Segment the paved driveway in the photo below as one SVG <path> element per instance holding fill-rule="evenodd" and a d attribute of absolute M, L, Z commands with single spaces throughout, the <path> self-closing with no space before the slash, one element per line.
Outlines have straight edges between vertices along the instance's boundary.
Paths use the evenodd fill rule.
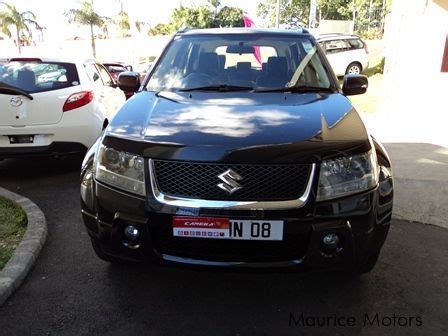
<path fill-rule="evenodd" d="M 395 220 L 378 265 L 372 273 L 358 278 L 325 273 L 286 274 L 230 272 L 155 266 L 113 266 L 103 262 L 95 257 L 82 224 L 79 208 L 78 180 L 80 160 L 74 158 L 67 160 L 13 160 L 0 163 L 0 185 L 29 197 L 42 208 L 47 217 L 49 234 L 46 244 L 34 268 L 22 286 L 0 309 L 0 335 L 90 335 L 94 334 L 123 335 L 378 335 L 448 335 L 448 230 L 440 227 Z M 312 317 L 330 317 L 329 326 L 324 328 L 304 327 L 299 318 L 303 312 L 308 325 L 313 323 Z M 363 326 L 366 313 L 369 319 L 393 325 L 388 327 Z M 356 321 L 354 326 L 334 327 L 334 317 L 342 325 L 351 317 Z M 422 325 L 418 327 L 417 318 L 421 318 Z M 291 319 L 291 315 L 298 323 L 297 327 Z"/>

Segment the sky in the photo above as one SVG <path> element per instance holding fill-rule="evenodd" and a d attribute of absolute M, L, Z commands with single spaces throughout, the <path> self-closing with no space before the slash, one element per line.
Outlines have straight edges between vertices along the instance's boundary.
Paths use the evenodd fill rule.
<path fill-rule="evenodd" d="M 85 33 L 85 29 L 78 29 L 72 25 L 68 25 L 63 13 L 68 9 L 77 7 L 81 0 L 6 0 L 7 3 L 13 4 L 21 11 L 29 10 L 36 14 L 38 23 L 47 28 L 46 35 L 46 39 L 52 39 L 59 40 L 79 35 Z M 132 18 L 148 22 L 152 25 L 162 22 L 167 22 L 171 14 L 172 10 L 182 3 L 185 6 L 202 4 L 204 0 L 148 0 L 144 1 L 140 0 L 94 0 L 94 2 L 97 12 L 105 16 L 112 17 L 118 13 L 123 1 L 124 10 L 127 11 Z M 259 0 L 221 0 L 221 5 L 240 7 L 252 17 L 256 19 L 256 10 Z"/>

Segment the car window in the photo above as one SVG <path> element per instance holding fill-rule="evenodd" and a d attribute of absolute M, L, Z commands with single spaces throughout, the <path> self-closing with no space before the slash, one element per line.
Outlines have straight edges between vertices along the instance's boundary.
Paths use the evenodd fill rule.
<path fill-rule="evenodd" d="M 61 89 L 79 85 L 79 78 L 75 64 L 54 62 L 22 61 L 13 61 L 0 64 L 0 82 L 16 87 L 30 93 L 35 93 Z"/>
<path fill-rule="evenodd" d="M 364 43 L 359 39 L 349 39 L 347 41 L 352 49 L 360 49 L 364 48 Z"/>
<path fill-rule="evenodd" d="M 99 85 L 103 85 L 103 80 L 102 82 L 101 77 L 98 70 L 94 64 L 86 64 L 85 67 L 87 74 L 90 79 L 94 84 Z"/>
<path fill-rule="evenodd" d="M 340 52 L 348 50 L 352 49 L 351 48 L 350 44 L 345 40 L 339 39 L 340 40 L 336 40 L 326 41 L 325 46 L 326 53 L 328 54 Z"/>
<path fill-rule="evenodd" d="M 331 84 L 328 73 L 314 44 L 308 37 L 267 34 L 201 34 L 195 35 L 176 36 L 158 62 L 147 84 L 148 90 L 173 89 L 187 89 L 195 87 L 229 85 L 255 88 L 278 87 L 301 85 L 329 88 Z"/>
<path fill-rule="evenodd" d="M 99 69 L 100 75 L 104 84 L 105 85 L 110 86 L 114 86 L 115 83 L 114 82 L 107 70 L 100 64 L 96 64 L 97 68 Z"/>
<path fill-rule="evenodd" d="M 106 67 L 109 72 L 109 73 L 113 74 L 111 73 L 116 73 L 118 74 L 122 72 L 128 71 L 125 67 L 121 66 L 108 66 Z"/>
<path fill-rule="evenodd" d="M 257 56 L 253 53 L 237 54 L 231 54 L 227 53 L 227 46 L 219 46 L 215 51 L 220 59 L 224 62 L 222 66 L 226 69 L 237 66 L 241 62 L 250 63 L 251 68 L 261 68 L 262 64 L 268 61 L 269 57 L 273 57 L 277 56 L 276 48 L 265 46 L 257 46 L 259 56 Z M 261 62 L 258 61 L 261 60 Z"/>

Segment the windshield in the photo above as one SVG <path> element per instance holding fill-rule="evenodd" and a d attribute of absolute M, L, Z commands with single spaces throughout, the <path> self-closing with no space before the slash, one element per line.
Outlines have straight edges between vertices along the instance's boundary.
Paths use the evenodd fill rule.
<path fill-rule="evenodd" d="M 0 84 L 2 83 L 11 86 L 29 93 L 35 93 L 60 89 L 79 85 L 79 79 L 75 64 L 69 63 L 60 63 L 50 62 L 46 63 L 40 62 L 15 61 L 2 64 L 0 64 Z"/>
<path fill-rule="evenodd" d="M 308 87 L 328 89 L 332 86 L 329 74 L 324 66 L 314 43 L 308 37 L 267 34 L 203 34 L 205 35 L 176 36 L 158 64 L 147 85 L 147 90 L 186 90 L 195 88 L 233 86 L 243 88 L 259 89 L 263 88 L 302 87 Z"/>

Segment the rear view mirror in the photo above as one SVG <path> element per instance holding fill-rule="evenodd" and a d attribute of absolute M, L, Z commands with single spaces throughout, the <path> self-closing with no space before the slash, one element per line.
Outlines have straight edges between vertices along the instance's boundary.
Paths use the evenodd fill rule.
<path fill-rule="evenodd" d="M 357 95 L 362 94 L 366 92 L 368 87 L 368 81 L 367 77 L 363 75 L 353 74 L 349 74 L 344 76 L 342 89 L 344 94 L 348 96 L 349 95 Z"/>
<path fill-rule="evenodd" d="M 126 71 L 119 74 L 117 81 L 120 89 L 126 92 L 135 92 L 139 89 L 141 84 L 140 81 L 140 77 L 139 73 L 135 72 Z"/>
<path fill-rule="evenodd" d="M 226 49 L 226 53 L 231 54 L 253 54 L 254 52 L 254 48 L 253 46 L 241 45 L 229 45 Z"/>

